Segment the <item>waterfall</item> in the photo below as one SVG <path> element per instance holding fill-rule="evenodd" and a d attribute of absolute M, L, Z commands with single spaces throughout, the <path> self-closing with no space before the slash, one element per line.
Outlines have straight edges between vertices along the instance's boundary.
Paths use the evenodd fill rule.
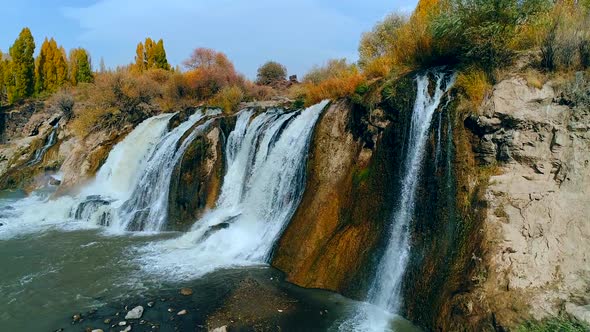
<path fill-rule="evenodd" d="M 220 196 L 215 207 L 194 224 L 190 231 L 177 239 L 153 243 L 141 249 L 141 266 L 149 272 L 176 279 L 196 277 L 223 267 L 267 263 L 272 253 L 273 247 L 299 204 L 304 188 L 307 153 L 315 123 L 329 102 L 325 101 L 297 113 L 276 109 L 256 115 L 251 109 L 239 112 L 235 128 L 228 137 L 225 151 L 227 164 Z"/>
<path fill-rule="evenodd" d="M 168 210 L 168 199 L 171 177 L 175 166 L 189 146 L 200 132 L 211 123 L 208 121 L 194 129 L 182 142 L 178 148 L 177 146 L 182 137 L 203 117 L 218 114 L 218 110 L 205 115 L 200 112 L 195 113 L 187 120 L 164 136 L 148 160 L 145 168 L 129 200 L 124 203 L 118 215 L 119 224 L 115 226 L 122 230 L 160 231 L 166 222 Z"/>
<path fill-rule="evenodd" d="M 422 162 L 433 115 L 440 103 L 443 96 L 453 84 L 454 77 L 439 72 L 435 74 L 436 84 L 433 97 L 429 93 L 429 81 L 428 74 L 417 77 L 417 95 L 412 115 L 408 137 L 406 142 L 407 146 L 405 160 L 403 165 L 399 201 L 394 210 L 388 243 L 377 269 L 377 273 L 369 292 L 368 301 L 392 313 L 398 313 L 403 301 L 401 294 L 402 281 L 407 263 L 410 255 L 410 237 L 409 228 L 415 207 L 415 196 L 422 168 Z"/>
<path fill-rule="evenodd" d="M 434 114 L 440 104 L 443 97 L 453 84 L 455 76 L 440 72 L 435 72 L 434 76 L 436 85 L 431 96 L 429 86 L 430 81 L 428 73 L 416 77 L 417 91 L 416 99 L 412 112 L 409 130 L 403 147 L 404 159 L 401 169 L 399 195 L 399 201 L 395 203 L 388 235 L 388 242 L 379 263 L 368 293 L 367 302 L 360 306 L 354 317 L 343 322 L 339 327 L 339 331 L 392 331 L 390 320 L 399 313 L 403 304 L 402 291 L 402 283 L 407 264 L 409 260 L 411 247 L 410 238 L 410 227 L 415 209 L 416 193 L 419 183 L 426 146 Z M 441 138 L 437 137 L 437 147 Z"/>
<path fill-rule="evenodd" d="M 53 127 L 49 135 L 45 140 L 44 146 L 40 149 L 36 150 L 32 159 L 26 163 L 26 166 L 32 166 L 37 164 L 42 161 L 42 159 L 45 154 L 57 141 L 57 134 L 59 126 L 59 121 L 53 126 Z"/>
<path fill-rule="evenodd" d="M 202 118 L 218 114 L 220 110 L 212 110 L 204 114 L 199 110 L 177 127 L 168 132 L 168 123 L 175 114 L 166 114 L 150 118 L 143 122 L 122 141 L 116 145 L 110 153 L 105 164 L 101 167 L 93 184 L 85 188 L 82 193 L 84 198 L 71 212 L 72 217 L 79 220 L 86 220 L 98 225 L 109 226 L 112 231 L 160 231 L 167 219 L 168 198 L 171 175 L 175 166 L 189 146 L 200 132 L 209 125 L 210 121 L 193 128 Z"/>
<path fill-rule="evenodd" d="M 120 201 L 124 201 L 129 197 L 139 178 L 144 172 L 147 165 L 147 160 L 154 150 L 158 143 L 167 132 L 168 123 L 175 114 L 164 114 L 153 117 L 147 119 L 140 124 L 120 142 L 113 147 L 108 156 L 105 162 L 99 170 L 92 184 L 82 192 L 87 195 L 99 195 L 116 199 Z"/>

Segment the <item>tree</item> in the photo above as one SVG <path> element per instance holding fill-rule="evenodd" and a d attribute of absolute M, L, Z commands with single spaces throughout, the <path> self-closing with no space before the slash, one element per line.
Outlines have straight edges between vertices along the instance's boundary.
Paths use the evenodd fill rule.
<path fill-rule="evenodd" d="M 193 70 L 199 68 L 209 67 L 215 65 L 216 59 L 220 53 L 212 49 L 206 48 L 198 48 L 194 50 L 189 59 L 185 60 L 182 64 L 187 68 Z"/>
<path fill-rule="evenodd" d="M 93 76 L 91 62 L 90 57 L 87 51 L 83 48 L 75 48 L 70 51 L 70 80 L 73 85 L 77 85 L 79 83 L 91 83 L 93 80 Z"/>
<path fill-rule="evenodd" d="M 134 67 L 136 71 L 140 72 L 144 71 L 146 67 L 145 58 L 145 51 L 144 46 L 142 42 L 139 42 L 136 48 L 135 64 Z"/>
<path fill-rule="evenodd" d="M 35 83 L 34 84 L 35 66 L 33 55 L 35 48 L 34 39 L 29 28 L 25 28 L 20 32 L 19 36 L 9 50 L 11 61 L 9 68 L 10 73 L 6 83 L 9 104 L 30 96 L 34 93 Z"/>
<path fill-rule="evenodd" d="M 161 38 L 157 43 L 154 50 L 154 64 L 155 68 L 158 68 L 168 70 L 170 69 L 170 65 L 168 63 L 164 46 L 163 40 Z"/>
<path fill-rule="evenodd" d="M 161 38 L 158 42 L 154 42 L 150 37 L 146 38 L 144 43 L 141 42 L 137 44 L 136 52 L 134 69 L 138 72 L 142 72 L 148 69 L 157 68 L 166 70 L 170 69 L 167 59 L 163 41 Z"/>
<path fill-rule="evenodd" d="M 6 96 L 6 91 L 4 82 L 5 68 L 5 64 L 4 55 L 0 49 L 0 107 L 4 104 Z"/>
<path fill-rule="evenodd" d="M 285 66 L 277 62 L 273 61 L 269 61 L 258 68 L 257 77 L 257 83 L 261 85 L 274 85 L 279 82 L 285 81 L 287 74 L 287 70 Z"/>
<path fill-rule="evenodd" d="M 236 85 L 243 85 L 243 79 L 235 70 L 234 66 L 224 53 L 218 52 L 214 50 L 205 48 L 198 48 L 193 51 L 190 58 L 184 61 L 185 67 L 191 70 L 186 74 L 187 83 L 196 98 L 206 99 L 211 97 L 227 86 Z"/>
<path fill-rule="evenodd" d="M 52 38 L 48 41 L 46 37 L 43 43 L 39 54 L 37 58 L 37 62 L 35 70 L 35 90 L 37 93 L 48 92 L 55 92 L 68 81 L 68 69 L 64 47 L 58 47 L 56 41 Z"/>
<path fill-rule="evenodd" d="M 507 63 L 512 58 L 513 50 L 508 46 L 520 28 L 524 26 L 535 15 L 542 12 L 551 6 L 551 0 L 446 0 L 443 6 L 443 13 L 434 20 L 433 27 L 434 37 L 443 56 L 465 64 L 477 63 L 484 69 L 490 73 L 496 68 Z"/>
<path fill-rule="evenodd" d="M 392 46 L 395 45 L 395 37 L 396 33 L 408 20 L 405 16 L 393 13 L 389 15 L 382 21 L 375 25 L 371 32 L 367 32 L 362 35 L 359 47 L 359 66 L 365 66 L 371 62 L 392 52 Z"/>
<path fill-rule="evenodd" d="M 100 59 L 99 69 L 100 73 L 105 73 L 107 71 L 106 66 L 104 60 L 104 59 L 102 56 Z"/>

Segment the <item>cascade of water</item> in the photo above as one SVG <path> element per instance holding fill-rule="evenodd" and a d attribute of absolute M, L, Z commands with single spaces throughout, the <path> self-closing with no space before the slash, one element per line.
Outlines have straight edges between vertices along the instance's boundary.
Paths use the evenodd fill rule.
<path fill-rule="evenodd" d="M 131 230 L 160 231 L 167 218 L 168 196 L 171 177 L 174 168 L 188 147 L 202 130 L 209 125 L 210 120 L 194 128 L 198 121 L 208 116 L 218 115 L 219 110 L 209 110 L 206 115 L 199 111 L 190 116 L 187 120 L 168 132 L 168 123 L 174 114 L 167 114 L 154 117 L 143 122 L 112 150 L 104 165 L 100 169 L 94 182 L 83 190 L 82 194 L 84 198 L 71 212 L 71 217 L 80 220 L 87 220 L 94 224 L 105 226 L 110 226 L 110 230 L 117 232 Z"/>
<path fill-rule="evenodd" d="M 390 237 L 384 254 L 379 264 L 376 276 L 372 284 L 368 297 L 369 302 L 390 312 L 397 313 L 402 305 L 401 289 L 403 276 L 410 254 L 409 227 L 415 208 L 415 196 L 421 172 L 424 153 L 432 118 L 444 95 L 452 85 L 454 80 L 454 75 L 446 75 L 442 73 L 436 73 L 436 86 L 432 97 L 429 93 L 429 83 L 428 74 L 417 77 L 417 96 L 413 111 L 408 139 L 406 143 L 407 147 L 401 182 L 400 200 L 394 209 L 393 220 L 390 230 Z"/>
<path fill-rule="evenodd" d="M 141 266 L 150 272 L 173 278 L 195 277 L 223 267 L 266 262 L 270 257 L 274 244 L 293 214 L 299 203 L 303 192 L 307 151 L 315 123 L 328 102 L 325 101 L 300 112 L 286 113 L 280 110 L 273 110 L 254 116 L 253 111 L 243 111 L 239 114 L 234 131 L 229 135 L 226 147 L 227 167 L 220 196 L 215 208 L 195 223 L 190 232 L 176 239 L 151 244 L 144 248 Z"/>
<path fill-rule="evenodd" d="M 206 115 L 199 111 L 189 117 L 189 119 L 165 135 L 160 141 L 148 159 L 145 167 L 129 199 L 122 205 L 117 217 L 118 223 L 113 226 L 120 230 L 160 231 L 165 223 L 167 217 L 169 188 L 172 174 L 175 166 L 189 146 L 200 132 L 211 123 L 208 121 L 196 128 L 177 146 L 181 138 L 203 117 L 218 114 L 219 110 L 209 111 Z"/>
<path fill-rule="evenodd" d="M 164 114 L 147 119 L 140 124 L 111 150 L 106 161 L 100 169 L 94 181 L 81 190 L 77 197 L 65 196 L 50 200 L 48 194 L 40 191 L 18 201 L 9 207 L 13 213 L 0 216 L 1 221 L 4 225 L 0 230 L 0 237 L 8 237 L 32 232 L 49 227 L 96 227 L 96 225 L 108 225 L 112 218 L 113 211 L 121 205 L 129 196 L 139 177 L 144 171 L 147 160 L 157 144 L 167 131 L 169 119 L 175 114 Z M 73 219 L 89 221 L 74 225 L 65 221 Z"/>
<path fill-rule="evenodd" d="M 42 159 L 45 154 L 57 141 L 57 133 L 59 126 L 59 122 L 57 122 L 53 127 L 50 133 L 46 139 L 46 141 L 44 145 L 41 149 L 37 149 L 32 159 L 28 162 L 27 162 L 26 166 L 32 166 L 38 164 Z"/>
<path fill-rule="evenodd" d="M 117 200 L 122 202 L 128 199 L 133 189 L 136 185 L 140 177 L 146 170 L 148 157 L 152 154 L 158 143 L 167 132 L 168 124 L 174 114 L 164 114 L 149 118 L 142 122 L 111 150 L 105 162 L 99 170 L 92 184 L 86 187 L 82 193 L 86 195 L 99 195 Z"/>
<path fill-rule="evenodd" d="M 367 303 L 360 304 L 352 317 L 340 323 L 338 331 L 394 331 L 391 325 L 403 304 L 401 295 L 403 278 L 410 255 L 410 225 L 415 209 L 415 196 L 421 175 L 423 159 L 429 132 L 434 114 L 439 106 L 444 95 L 451 87 L 454 82 L 455 76 L 439 72 L 435 74 L 436 86 L 433 90 L 435 95 L 429 95 L 429 75 L 425 74 L 417 77 L 417 93 L 407 137 L 402 150 L 405 157 L 401 170 L 401 185 L 399 199 L 394 208 L 387 246 L 378 266 L 367 297 Z M 437 137 L 436 150 L 440 149 L 440 137 Z M 443 119 L 439 118 L 439 127 Z"/>

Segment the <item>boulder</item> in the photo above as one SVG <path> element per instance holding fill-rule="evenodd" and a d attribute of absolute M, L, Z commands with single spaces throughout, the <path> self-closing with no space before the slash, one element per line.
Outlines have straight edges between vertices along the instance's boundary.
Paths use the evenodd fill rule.
<path fill-rule="evenodd" d="M 126 314 L 125 319 L 139 319 L 142 317 L 144 310 L 143 306 L 137 306 L 131 310 Z"/>

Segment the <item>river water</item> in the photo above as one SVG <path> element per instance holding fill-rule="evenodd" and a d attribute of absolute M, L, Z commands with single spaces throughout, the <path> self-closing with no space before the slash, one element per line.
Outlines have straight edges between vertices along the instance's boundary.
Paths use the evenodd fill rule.
<path fill-rule="evenodd" d="M 225 155 L 227 165 L 220 197 L 215 208 L 206 213 L 187 233 L 163 232 L 167 217 L 168 189 L 172 170 L 195 135 L 206 129 L 216 112 L 196 113 L 178 127 L 169 130 L 168 122 L 173 115 L 162 115 L 147 119 L 113 149 L 93 182 L 84 187 L 78 195 L 50 198 L 56 187 L 50 187 L 27 196 L 18 191 L 0 192 L 0 331 L 81 331 L 98 328 L 108 331 L 120 331 L 126 327 L 117 325 L 132 306 L 141 305 L 146 309 L 142 322 L 133 321 L 133 331 L 199 331 L 225 324 L 251 331 L 253 327 L 271 331 L 342 330 L 361 307 L 382 322 L 377 331 L 416 331 L 415 327 L 389 310 L 369 303 L 357 302 L 327 291 L 302 289 L 284 281 L 282 273 L 268 266 L 274 245 L 300 202 L 304 187 L 307 152 L 315 123 L 329 102 L 325 101 L 302 111 L 288 112 L 278 109 L 259 114 L 246 109 L 238 115 L 236 127 L 228 137 Z M 192 288 L 193 296 L 180 296 L 178 290 L 184 287 Z M 74 314 L 81 314 L 82 320 L 71 323 Z M 187 310 L 187 315 L 177 315 L 181 310 Z"/>

